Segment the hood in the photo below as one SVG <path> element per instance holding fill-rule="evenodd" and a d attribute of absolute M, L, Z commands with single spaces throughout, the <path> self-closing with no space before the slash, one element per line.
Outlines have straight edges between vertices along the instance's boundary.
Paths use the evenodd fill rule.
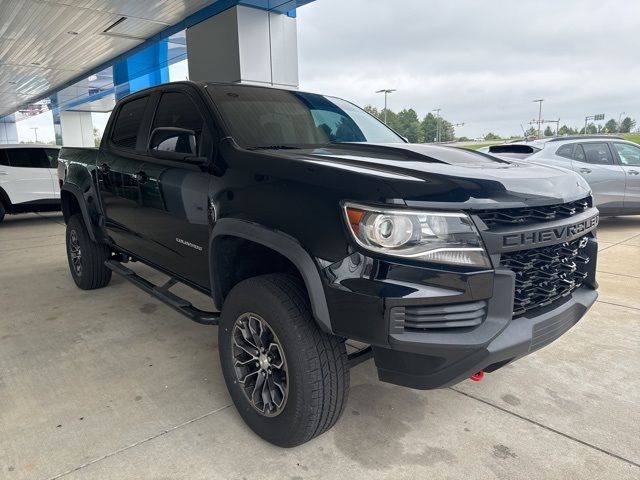
<path fill-rule="evenodd" d="M 497 208 L 510 208 L 568 202 L 586 197 L 591 190 L 584 179 L 572 171 L 558 167 L 498 158 L 488 155 L 455 147 L 415 144 L 379 144 L 344 143 L 313 149 L 272 150 L 260 152 L 264 155 L 294 162 L 308 170 L 316 172 L 320 181 L 328 187 L 327 178 L 341 179 L 340 184 L 345 178 L 366 177 L 383 182 L 395 194 L 396 200 L 401 200 L 409 206 L 425 206 L 445 208 L 463 208 L 474 209 Z"/>

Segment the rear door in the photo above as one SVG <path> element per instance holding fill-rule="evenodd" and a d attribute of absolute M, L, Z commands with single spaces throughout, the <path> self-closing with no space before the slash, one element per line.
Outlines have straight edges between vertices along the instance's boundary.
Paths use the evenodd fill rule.
<path fill-rule="evenodd" d="M 628 143 L 614 142 L 613 146 L 621 166 L 625 172 L 626 178 L 626 184 L 624 202 L 625 211 L 632 213 L 640 213 L 640 146 L 635 145 Z"/>
<path fill-rule="evenodd" d="M 50 171 L 50 162 L 43 148 L 32 147 L 24 148 L 10 148 L 4 150 L 5 156 L 4 165 L 0 165 L 0 184 L 9 196 L 12 204 L 43 203 L 52 203 L 52 200 L 59 198 L 55 194 Z"/>
<path fill-rule="evenodd" d="M 106 228 L 118 246 L 144 258 L 144 242 L 138 234 L 142 210 L 143 186 L 140 181 L 140 174 L 147 159 L 145 155 L 145 144 L 154 101 L 151 93 L 134 97 L 120 104 L 114 114 L 113 126 L 109 128 L 109 135 L 99 152 L 96 165 L 98 172 L 100 193 L 106 220 Z"/>
<path fill-rule="evenodd" d="M 587 180 L 592 189 L 597 207 L 604 213 L 617 212 L 623 209 L 625 190 L 625 174 L 623 168 L 617 163 L 608 142 L 585 142 L 575 144 L 572 160 L 572 168 Z"/>

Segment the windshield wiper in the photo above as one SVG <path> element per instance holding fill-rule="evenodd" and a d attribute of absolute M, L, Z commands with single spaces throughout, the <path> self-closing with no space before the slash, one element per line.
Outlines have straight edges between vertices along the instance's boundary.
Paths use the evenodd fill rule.
<path fill-rule="evenodd" d="M 300 149 L 300 147 L 298 147 L 290 145 L 270 145 L 268 146 L 256 146 L 248 147 L 248 150 L 287 150 Z"/>

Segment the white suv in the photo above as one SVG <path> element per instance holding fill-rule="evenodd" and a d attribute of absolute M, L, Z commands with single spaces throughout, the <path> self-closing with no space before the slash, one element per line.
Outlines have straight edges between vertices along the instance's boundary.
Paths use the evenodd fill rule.
<path fill-rule="evenodd" d="M 56 172 L 58 159 L 59 147 L 52 145 L 38 145 L 23 144 L 19 145 L 0 145 L 0 223 L 6 213 L 11 214 L 41 211 L 54 211 L 60 209 L 60 190 Z"/>

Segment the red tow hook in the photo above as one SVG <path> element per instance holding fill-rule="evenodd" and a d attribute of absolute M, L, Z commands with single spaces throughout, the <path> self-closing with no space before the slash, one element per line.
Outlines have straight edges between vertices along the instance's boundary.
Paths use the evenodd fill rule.
<path fill-rule="evenodd" d="M 469 377 L 470 380 L 475 382 L 479 382 L 483 380 L 485 374 L 484 373 L 482 370 L 478 372 Z"/>

